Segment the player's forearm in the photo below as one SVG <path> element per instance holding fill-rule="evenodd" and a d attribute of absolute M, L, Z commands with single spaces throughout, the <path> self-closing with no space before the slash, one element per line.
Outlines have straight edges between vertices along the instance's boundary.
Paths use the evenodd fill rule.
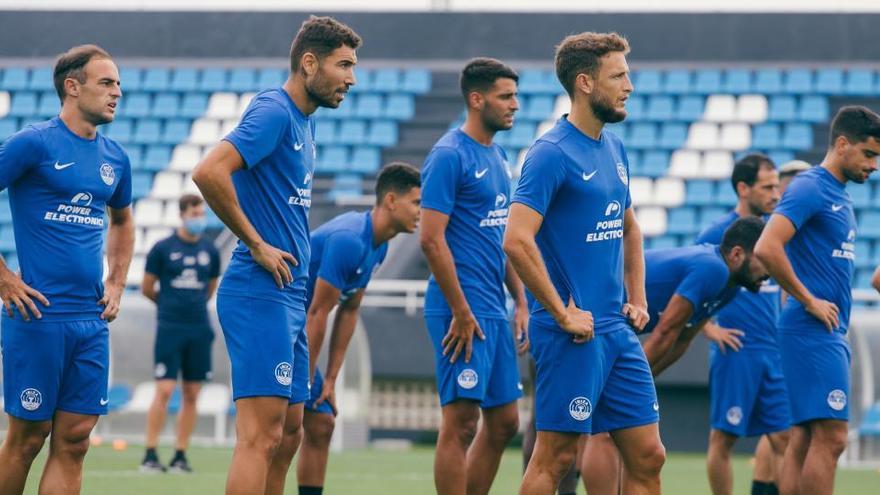
<path fill-rule="evenodd" d="M 771 276 L 775 279 L 785 292 L 792 296 L 802 304 L 805 305 L 814 297 L 798 278 L 793 268 L 782 244 L 768 240 L 762 237 L 755 246 L 754 254 L 759 258 L 766 267 Z"/>
<path fill-rule="evenodd" d="M 680 332 L 677 338 L 674 342 L 670 350 L 660 357 L 657 363 L 651 365 L 652 374 L 656 377 L 666 369 L 679 360 L 687 350 L 693 338 L 698 332 L 704 328 L 705 319 L 703 323 L 691 327 L 687 327 Z"/>
<path fill-rule="evenodd" d="M 682 329 L 674 329 L 668 326 L 663 325 L 662 320 L 645 341 L 643 347 L 647 360 L 653 372 L 656 368 L 660 368 L 663 361 L 675 344 Z"/>
<path fill-rule="evenodd" d="M 152 302 L 156 303 L 158 299 L 158 292 L 153 288 L 149 288 L 145 286 L 142 286 L 142 294 L 146 297 Z"/>
<path fill-rule="evenodd" d="M 134 221 L 129 209 L 129 214 L 123 216 L 114 221 L 111 215 L 111 223 L 107 235 L 107 246 L 106 246 L 109 271 L 107 279 L 107 283 L 122 287 L 125 285 L 127 275 L 133 254 L 134 242 Z"/>
<path fill-rule="evenodd" d="M 330 343 L 327 367 L 325 376 L 328 381 L 335 381 L 341 368 L 349 344 L 356 328 L 358 313 L 358 309 L 340 308 L 336 314 L 330 339 Z"/>
<path fill-rule="evenodd" d="M 449 306 L 454 315 L 464 315 L 471 311 L 460 284 L 451 251 L 444 237 L 433 237 L 421 239 L 421 246 L 429 265 L 429 267 Z"/>
<path fill-rule="evenodd" d="M 522 282 L 508 259 L 505 263 L 505 284 L 516 306 L 525 307 L 527 304 L 524 287 Z"/>
<path fill-rule="evenodd" d="M 264 241 L 246 216 L 242 210 L 230 175 L 221 172 L 199 167 L 193 174 L 193 181 L 199 189 L 205 200 L 218 217 L 233 233 L 239 239 L 250 248 Z"/>
<path fill-rule="evenodd" d="M 624 284 L 627 296 L 627 301 L 631 304 L 643 307 L 647 307 L 645 288 L 645 264 L 642 233 L 639 226 L 635 221 L 625 229 L 623 238 L 624 248 Z"/>
<path fill-rule="evenodd" d="M 504 250 L 508 257 L 510 263 L 524 285 L 557 322 L 565 316 L 565 304 L 561 299 L 551 281 L 538 246 L 533 237 L 523 237 L 511 234 L 509 230 L 504 241 Z"/>
<path fill-rule="evenodd" d="M 308 339 L 309 361 L 309 381 L 313 380 L 316 365 L 326 332 L 329 309 L 323 308 L 318 308 L 314 309 L 310 308 L 307 314 L 306 329 Z"/>

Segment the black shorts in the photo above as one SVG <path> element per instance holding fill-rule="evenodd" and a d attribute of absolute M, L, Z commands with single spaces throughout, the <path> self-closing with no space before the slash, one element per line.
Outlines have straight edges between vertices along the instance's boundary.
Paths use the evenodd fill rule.
<path fill-rule="evenodd" d="M 160 324 L 158 327 L 154 355 L 154 375 L 156 379 L 171 379 L 176 380 L 181 372 L 183 381 L 206 381 L 211 379 L 211 357 L 214 334 L 212 329 L 206 325 L 189 326 Z"/>

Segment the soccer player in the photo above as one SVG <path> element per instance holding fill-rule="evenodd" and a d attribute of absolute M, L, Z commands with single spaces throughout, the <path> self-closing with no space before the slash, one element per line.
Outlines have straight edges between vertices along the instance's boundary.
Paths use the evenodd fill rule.
<path fill-rule="evenodd" d="M 233 397 L 236 402 L 236 442 L 226 488 L 228 494 L 281 494 L 291 458 L 299 443 L 304 401 L 308 400 L 308 357 L 305 345 L 296 346 L 305 325 L 309 252 L 308 210 L 311 204 L 311 186 L 315 159 L 314 122 L 309 116 L 320 107 L 337 108 L 355 81 L 353 69 L 357 61 L 355 50 L 361 45 L 361 38 L 349 27 L 329 17 L 311 17 L 303 23 L 291 46 L 291 74 L 282 87 L 263 91 L 253 99 L 238 126 L 205 157 L 195 169 L 193 177 L 211 208 L 240 240 L 218 289 L 218 314 L 231 361 Z"/>
<path fill-rule="evenodd" d="M 770 270 L 771 274 L 788 295 L 778 323 L 783 369 L 789 394 L 793 426 L 779 485 L 781 493 L 831 494 L 833 490 L 837 461 L 847 444 L 850 352 L 846 337 L 849 319 L 857 226 L 851 200 L 845 189 L 846 182 L 864 183 L 878 167 L 877 158 L 880 153 L 880 117 L 865 107 L 847 106 L 840 109 L 831 124 L 829 148 L 821 164 L 796 176 L 783 195 L 756 247 L 756 254 Z"/>
<path fill-rule="evenodd" d="M 648 321 L 642 238 L 630 201 L 628 160 L 621 140 L 603 129 L 605 124 L 622 121 L 626 116 L 625 102 L 633 90 L 625 57 L 629 50 L 628 42 L 618 34 L 585 32 L 565 38 L 555 52 L 556 75 L 572 100 L 572 111 L 534 143 L 527 154 L 511 209 L 503 246 L 512 264 L 536 301 L 531 307 L 530 338 L 536 365 L 536 444 L 519 493 L 549 495 L 556 490 L 560 478 L 574 462 L 579 435 L 609 431 L 623 456 L 624 470 L 623 493 L 660 494 L 660 472 L 666 453 L 659 436 L 656 394 L 648 362 L 633 329 L 641 330 Z"/>
<path fill-rule="evenodd" d="M 196 402 L 203 382 L 211 379 L 211 350 L 214 334 L 209 322 L 207 303 L 216 291 L 220 269 L 219 253 L 212 242 L 202 236 L 206 226 L 205 206 L 201 197 L 185 193 L 178 201 L 182 224 L 172 235 L 153 246 L 148 254 L 141 290 L 143 294 L 157 305 L 158 315 L 154 357 L 156 393 L 147 415 L 146 436 L 146 452 L 140 468 L 141 472 L 166 472 L 156 453 L 159 434 L 164 425 L 169 401 L 175 388 L 178 375 L 183 375 L 182 404 L 179 412 L 175 455 L 168 467 L 173 472 L 192 472 L 185 454 L 196 420 Z"/>
<path fill-rule="evenodd" d="M 376 181 L 376 203 L 371 211 L 343 213 L 312 232 L 309 271 L 306 327 L 312 380 L 310 400 L 306 402 L 303 423 L 304 439 L 297 465 L 297 475 L 300 495 L 320 495 L 323 491 L 330 444 L 338 408 L 335 383 L 341 369 L 346 350 L 356 326 L 360 304 L 366 287 L 375 269 L 384 261 L 388 248 L 388 241 L 400 233 L 413 233 L 418 225 L 420 209 L 420 175 L 419 170 L 405 163 L 395 162 L 383 167 Z M 326 374 L 322 375 L 316 365 L 324 338 L 330 311 L 338 305 L 331 334 Z"/>
<path fill-rule="evenodd" d="M 880 292 L 880 266 L 878 266 L 874 273 L 872 277 L 871 283 L 874 288 L 879 292 Z"/>
<path fill-rule="evenodd" d="M 135 241 L 131 206 L 131 173 L 129 159 L 121 146 L 97 132 L 97 126 L 112 122 L 122 91 L 117 67 L 108 53 L 94 44 L 72 47 L 57 59 L 52 80 L 62 105 L 59 116 L 25 128 L 0 145 L 0 189 L 8 188 L 17 250 L 21 268 L 17 275 L 0 260 L 0 293 L 5 309 L 2 318 L 3 388 L 9 426 L 0 451 L 0 494 L 22 494 L 31 464 L 50 434 L 49 452 L 39 486 L 39 493 L 80 493 L 83 461 L 89 446 L 89 436 L 100 415 L 108 413 L 109 325 L 117 316 Z M 109 218 L 106 247 L 109 275 L 102 284 L 105 210 Z"/>
<path fill-rule="evenodd" d="M 800 173 L 812 168 L 809 163 L 799 160 L 792 160 L 780 166 L 779 171 L 780 192 L 783 193 L 794 177 Z"/>
<path fill-rule="evenodd" d="M 733 478 L 730 453 L 738 437 L 766 435 L 772 448 L 771 466 L 778 472 L 787 443 L 790 420 L 787 391 L 782 373 L 776 331 L 780 302 L 780 289 L 771 279 L 756 294 L 742 289 L 728 305 L 718 311 L 715 322 L 708 321 L 705 326 L 716 332 L 740 331 L 732 353 L 713 342 L 710 347 L 710 365 L 711 429 L 707 462 L 710 485 L 715 495 L 732 494 Z M 696 239 L 697 243 L 720 244 L 725 230 L 737 219 L 752 217 L 763 218 L 772 212 L 779 200 L 779 179 L 774 163 L 766 155 L 750 154 L 737 161 L 732 172 L 731 182 L 739 200 L 735 209 L 706 228 Z M 775 493 L 775 483 L 755 480 L 752 485 L 752 494 Z M 770 478 L 779 479 L 777 473 Z"/>
<path fill-rule="evenodd" d="M 501 245 L 508 214 L 511 173 L 503 149 L 492 141 L 496 132 L 511 128 L 518 108 L 517 93 L 518 74 L 495 59 L 479 58 L 470 61 L 461 72 L 460 84 L 467 110 L 467 118 L 463 125 L 446 133 L 435 145 L 426 159 L 423 174 L 421 245 L 432 272 L 425 298 L 425 321 L 435 351 L 436 373 L 442 413 L 434 467 L 435 488 L 439 494 L 488 494 L 507 442 L 515 435 L 519 425 L 516 401 L 522 394 L 516 358 L 514 336 L 521 352 L 525 351 L 527 314 L 523 287 L 508 265 Z M 504 289 L 505 282 L 515 302 L 514 335 L 510 334 Z M 477 424 L 482 412 L 483 425 L 477 433 Z"/>

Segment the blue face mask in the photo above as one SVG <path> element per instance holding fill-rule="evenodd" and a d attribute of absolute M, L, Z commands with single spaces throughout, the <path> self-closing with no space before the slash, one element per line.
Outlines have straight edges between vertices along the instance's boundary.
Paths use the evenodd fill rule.
<path fill-rule="evenodd" d="M 190 234 L 194 236 L 200 236 L 205 230 L 207 226 L 206 217 L 193 217 L 191 218 L 184 219 L 183 224 L 185 230 Z"/>

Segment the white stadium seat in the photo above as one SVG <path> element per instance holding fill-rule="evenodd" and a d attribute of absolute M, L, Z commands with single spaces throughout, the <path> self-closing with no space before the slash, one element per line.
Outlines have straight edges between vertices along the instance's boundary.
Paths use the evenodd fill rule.
<path fill-rule="evenodd" d="M 744 95 L 739 97 L 737 107 L 736 120 L 740 122 L 755 123 L 763 122 L 767 120 L 768 112 L 768 103 L 766 97 L 762 95 Z"/>
<path fill-rule="evenodd" d="M 630 194 L 634 205 L 652 205 L 654 200 L 654 196 L 653 192 L 654 186 L 653 182 L 650 178 L 640 177 L 630 177 Z"/>
<path fill-rule="evenodd" d="M 666 207 L 676 207 L 682 205 L 685 199 L 685 182 L 677 178 L 664 177 L 656 180 L 654 186 L 654 204 Z"/>
<path fill-rule="evenodd" d="M 238 117 L 242 116 L 252 100 L 257 93 L 243 93 L 239 99 L 238 104 Z"/>
<path fill-rule="evenodd" d="M 192 179 L 192 174 L 188 173 L 184 178 L 183 183 L 183 187 L 182 194 L 195 194 L 201 197 L 201 193 L 198 188 L 195 184 Z"/>
<path fill-rule="evenodd" d="M 182 144 L 176 146 L 172 153 L 169 169 L 184 172 L 188 172 L 194 169 L 201 158 L 202 154 L 202 149 L 200 146 L 191 144 Z"/>
<path fill-rule="evenodd" d="M 171 200 L 165 202 L 165 205 L 162 224 L 165 226 L 175 228 L 181 225 L 179 206 L 177 199 Z"/>
<path fill-rule="evenodd" d="M 668 173 L 669 176 L 685 178 L 696 178 L 700 176 L 701 152 L 694 150 L 678 150 L 673 153 L 670 161 L 670 165 Z"/>
<path fill-rule="evenodd" d="M 134 255 L 143 254 L 148 251 L 148 247 L 145 244 L 145 229 L 139 227 L 141 226 L 136 226 L 135 232 Z"/>
<path fill-rule="evenodd" d="M 145 270 L 145 256 L 141 255 L 135 255 L 132 259 L 127 275 L 126 286 L 140 286 L 142 283 Z"/>
<path fill-rule="evenodd" d="M 716 149 L 720 147 L 719 132 L 718 125 L 713 123 L 703 122 L 697 122 L 690 126 L 687 140 L 686 147 L 691 149 L 702 150 Z"/>
<path fill-rule="evenodd" d="M 8 92 L 4 91 L 0 91 L 0 118 L 4 117 L 9 113 L 10 107 L 10 96 Z"/>
<path fill-rule="evenodd" d="M 231 394 L 227 385 L 215 383 L 208 383 L 203 386 L 198 398 L 196 406 L 197 413 L 201 416 L 210 416 L 214 418 L 214 441 L 222 445 L 226 440 L 226 425 L 229 408 L 231 404 Z M 155 393 L 155 381 L 141 382 L 136 386 L 131 399 L 120 412 L 125 413 L 146 414 L 151 406 Z"/>
<path fill-rule="evenodd" d="M 183 176 L 180 172 L 167 170 L 157 173 L 154 179 L 150 197 L 157 199 L 177 199 L 181 196 Z"/>
<path fill-rule="evenodd" d="M 214 119 L 200 118 L 193 123 L 188 140 L 189 143 L 203 145 L 213 145 L 217 143 L 221 137 L 220 130 L 220 122 Z"/>
<path fill-rule="evenodd" d="M 161 225 L 163 210 L 163 205 L 161 201 L 153 199 L 141 199 L 136 204 L 134 210 L 134 216 L 135 224 L 139 227 L 152 227 Z M 149 249 L 149 244 L 146 249 Z"/>
<path fill-rule="evenodd" d="M 538 137 L 542 136 L 556 125 L 555 121 L 548 120 L 540 123 L 537 128 L 535 136 Z"/>
<path fill-rule="evenodd" d="M 719 148 L 723 149 L 736 151 L 748 149 L 751 145 L 751 128 L 748 124 L 742 123 L 727 123 L 721 127 Z"/>
<path fill-rule="evenodd" d="M 667 230 L 667 213 L 665 208 L 657 207 L 641 207 L 635 210 L 636 216 L 638 220 L 640 228 L 644 236 L 651 237 L 664 234 Z"/>
<path fill-rule="evenodd" d="M 730 151 L 718 150 L 704 152 L 701 167 L 701 176 L 710 179 L 724 179 L 729 178 L 732 172 L 734 164 L 733 154 Z"/>
<path fill-rule="evenodd" d="M 557 120 L 562 117 L 562 115 L 570 112 L 571 108 L 571 103 L 570 98 L 566 95 L 559 95 L 556 100 L 553 111 L 552 116 L 553 121 Z"/>
<path fill-rule="evenodd" d="M 239 96 L 234 93 L 213 93 L 209 100 L 207 109 L 205 113 L 205 117 L 221 120 L 239 117 Z"/>
<path fill-rule="evenodd" d="M 736 120 L 736 98 L 731 95 L 710 95 L 707 99 L 706 106 L 704 111 L 703 120 L 711 122 L 727 122 Z"/>
<path fill-rule="evenodd" d="M 220 135 L 218 138 L 218 140 L 224 137 L 234 130 L 237 126 L 240 120 L 241 119 L 226 119 L 220 123 Z"/>
<path fill-rule="evenodd" d="M 163 226 L 161 227 L 156 227 L 147 229 L 144 241 L 148 251 L 158 242 L 166 238 L 172 234 L 173 229 Z"/>

